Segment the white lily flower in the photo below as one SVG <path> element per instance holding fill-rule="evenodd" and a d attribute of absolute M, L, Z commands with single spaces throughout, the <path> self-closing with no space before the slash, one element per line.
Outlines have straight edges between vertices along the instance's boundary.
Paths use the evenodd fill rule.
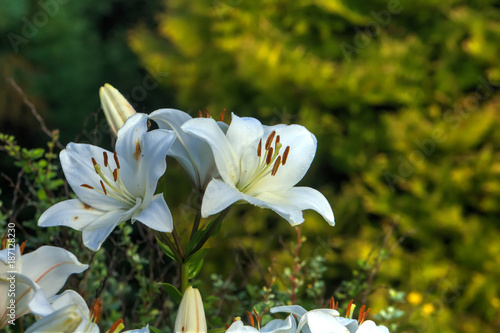
<path fill-rule="evenodd" d="M 92 145 L 70 143 L 60 154 L 61 164 L 67 180 L 79 199 L 71 199 L 56 204 L 43 213 L 38 222 L 39 226 L 47 227 L 64 225 L 81 231 L 84 244 L 93 251 L 97 251 L 116 226 L 130 219 L 132 223 L 139 221 L 152 229 L 162 232 L 171 232 L 173 228 L 172 216 L 162 194 L 154 195 L 158 180 L 164 174 L 166 167 L 165 156 L 176 136 L 170 131 L 161 130 L 147 131 L 148 116 L 144 114 L 135 114 L 129 118 L 124 126 L 119 130 L 116 145 L 116 151 L 113 153 Z"/>
<path fill-rule="evenodd" d="M 21 252 L 18 245 L 15 249 L 15 259 L 12 261 L 12 249 L 5 249 L 0 251 L 0 295 L 2 295 L 0 302 L 0 328 L 4 328 L 10 321 L 30 312 L 30 306 L 36 303 L 35 295 L 41 293 L 48 297 L 55 295 L 63 286 L 70 275 L 76 273 L 80 273 L 87 269 L 89 265 L 81 264 L 73 254 L 61 248 L 49 246 L 43 246 L 32 252 L 21 256 Z M 14 312 L 12 312 L 11 300 L 15 300 Z M 15 284 L 14 294 L 10 293 L 12 284 Z"/>
<path fill-rule="evenodd" d="M 127 119 L 131 116 L 137 112 L 135 110 L 119 91 L 109 84 L 106 83 L 103 87 L 100 88 L 99 93 L 102 106 L 108 123 L 111 129 L 116 136 L 118 131 L 125 123 Z"/>
<path fill-rule="evenodd" d="M 180 129 L 182 125 L 193 118 L 188 114 L 182 111 L 174 109 L 160 109 L 151 113 L 149 117 L 157 123 L 160 129 L 164 129 L 173 130 L 178 138 L 172 145 L 167 154 L 175 158 L 182 166 L 190 176 L 197 188 L 202 191 L 205 189 L 208 183 L 217 172 L 213 155 L 208 144 L 197 138 L 187 134 Z M 222 122 L 217 122 L 218 126 L 225 132 L 228 126 Z"/>
<path fill-rule="evenodd" d="M 300 306 L 294 305 L 292 306 L 283 306 L 271 308 L 271 313 L 283 312 L 290 313 L 296 316 L 299 321 L 296 333 L 297 332 L 312 333 L 389 333 L 389 331 L 384 325 L 377 326 L 374 322 L 369 320 L 365 321 L 367 312 L 365 312 L 363 306 L 360 315 L 360 319 L 361 325 L 356 319 L 340 317 L 338 311 L 333 309 L 316 309 L 309 311 L 307 311 Z M 352 315 L 354 308 L 349 305 L 349 311 Z"/>
<path fill-rule="evenodd" d="M 79 294 L 72 290 L 67 290 L 61 294 L 53 296 L 48 299 L 45 298 L 45 295 L 39 293 L 34 297 L 38 298 L 36 302 L 30 302 L 30 310 L 36 315 L 42 316 L 44 317 L 38 321 L 43 321 L 48 323 L 53 322 L 57 322 L 62 323 L 60 327 L 53 326 L 56 324 L 51 324 L 52 331 L 46 330 L 48 332 L 61 331 L 66 328 L 64 321 L 64 316 L 68 316 L 67 320 L 73 320 L 76 314 L 79 318 L 79 324 L 70 332 L 89 333 L 99 333 L 99 327 L 92 320 L 89 309 L 84 299 Z M 69 308 L 75 309 L 71 311 L 64 311 Z M 47 319 L 48 318 L 53 318 L 53 320 Z"/>
<path fill-rule="evenodd" d="M 204 141 L 211 147 L 218 171 L 222 179 L 213 179 L 207 186 L 202 205 L 202 216 L 206 217 L 218 213 L 237 201 L 243 200 L 261 208 L 270 208 L 284 218 L 294 227 L 304 221 L 302 210 L 312 209 L 320 213 L 329 224 L 334 225 L 334 215 L 326 198 L 317 190 L 307 187 L 294 187 L 305 175 L 315 155 L 317 142 L 313 134 L 301 125 L 288 125 L 264 126 L 255 118 L 240 118 L 233 114 L 231 123 L 225 135 L 213 119 L 201 118 L 189 120 L 182 126 L 182 130 Z"/>
<path fill-rule="evenodd" d="M 83 332 L 76 329 L 81 326 L 82 318 L 79 313 L 76 305 L 69 305 L 55 312 L 48 316 L 44 317 L 31 326 L 26 330 L 26 333 L 52 333 L 56 332 L 60 333 L 64 333 Z M 98 330 L 94 332 L 98 332 Z"/>
<path fill-rule="evenodd" d="M 250 332 L 271 333 L 296 333 L 296 324 L 295 320 L 291 314 L 286 320 L 276 319 L 271 321 L 259 330 L 255 327 L 243 325 L 243 323 L 239 320 L 234 322 L 229 328 L 226 332 L 229 333 L 243 333 Z"/>
<path fill-rule="evenodd" d="M 286 312 L 295 315 L 299 321 L 296 332 L 313 333 L 344 333 L 346 329 L 336 318 L 339 316 L 339 312 L 332 309 L 318 309 L 307 311 L 300 306 L 296 305 L 290 306 L 283 306 L 271 308 L 271 313 Z"/>
<path fill-rule="evenodd" d="M 202 299 L 199 290 L 189 285 L 185 291 L 181 301 L 175 323 L 174 330 L 175 333 L 207 333 L 207 328 L 205 314 Z"/>

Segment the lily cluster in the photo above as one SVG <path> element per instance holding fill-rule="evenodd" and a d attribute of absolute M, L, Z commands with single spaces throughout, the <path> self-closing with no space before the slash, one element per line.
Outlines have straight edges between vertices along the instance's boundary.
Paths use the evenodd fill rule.
<path fill-rule="evenodd" d="M 77 198 L 57 203 L 42 214 L 38 222 L 41 227 L 65 226 L 81 231 L 83 243 L 91 251 L 98 251 L 117 226 L 128 221 L 141 223 L 157 232 L 159 242 L 164 252 L 181 264 L 181 290 L 184 294 L 175 325 L 175 332 L 207 332 L 203 305 L 199 291 L 188 286 L 187 264 L 201 266 L 204 254 L 200 251 L 208 237 L 212 236 L 230 206 L 236 203 L 246 202 L 258 207 L 271 209 L 294 227 L 304 222 L 303 211 L 309 209 L 316 210 L 332 227 L 335 223 L 332 208 L 324 195 L 315 189 L 296 185 L 303 178 L 310 166 L 316 153 L 317 143 L 315 136 L 301 125 L 287 125 L 265 126 L 256 118 L 232 116 L 230 124 L 207 117 L 193 118 L 185 112 L 173 109 L 160 109 L 149 114 L 137 113 L 122 95 L 107 83 L 100 91 L 101 102 L 107 119 L 116 138 L 115 150 L 111 151 L 89 144 L 69 143 L 60 154 L 61 165 L 67 181 Z M 98 300 L 89 308 L 82 297 L 71 289 L 57 295 L 70 275 L 83 272 L 88 266 L 80 263 L 74 255 L 63 249 L 46 246 L 22 256 L 22 247 L 16 246 L 16 318 L 10 318 L 7 300 L 0 302 L 0 328 L 5 328 L 10 321 L 31 312 L 39 319 L 27 332 L 99 332 L 98 324 L 102 305 Z M 174 157 L 184 168 L 201 198 L 187 251 L 183 250 L 170 210 L 162 192 L 158 190 L 158 182 L 167 170 L 166 156 Z M 335 309 L 313 310 L 308 312 L 297 306 L 271 308 L 271 312 L 287 312 L 292 314 L 285 320 L 276 319 L 261 328 L 260 332 L 387 332 L 363 318 L 358 327 L 349 319 L 341 318 Z M 0 250 L 0 293 L 9 285 L 7 270 L 9 249 Z M 259 331 L 236 320 L 226 332 L 253 332 Z M 123 321 L 117 321 L 108 332 L 117 333 L 124 329 Z M 218 214 L 216 219 L 200 230 L 200 220 Z M 147 326 L 142 329 L 127 332 L 150 332 Z M 157 124 L 152 130 L 152 122 Z"/>

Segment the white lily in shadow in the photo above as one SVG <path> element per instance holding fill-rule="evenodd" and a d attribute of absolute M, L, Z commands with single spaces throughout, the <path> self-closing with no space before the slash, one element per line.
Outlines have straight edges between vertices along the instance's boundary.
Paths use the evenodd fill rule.
<path fill-rule="evenodd" d="M 29 328 L 27 332 L 68 332 L 91 333 L 99 333 L 100 331 L 96 323 L 92 320 L 90 311 L 85 301 L 79 294 L 72 290 L 67 290 L 61 294 L 53 296 L 48 299 L 41 293 L 37 293 L 34 301 L 30 303 L 30 309 L 35 315 L 42 316 L 36 323 Z"/>
<path fill-rule="evenodd" d="M 154 195 L 158 180 L 165 173 L 167 151 L 175 139 L 173 132 L 164 130 L 156 130 L 148 132 L 148 117 L 144 113 L 131 116 L 119 131 L 114 153 L 92 145 L 70 143 L 60 154 L 62 167 L 69 184 L 78 197 L 58 203 L 43 213 L 38 222 L 38 226 L 67 226 L 81 231 L 84 244 L 93 251 L 97 251 L 116 226 L 130 219 L 132 223 L 138 221 L 153 229 L 163 232 L 171 232 L 173 228 L 172 216 L 162 194 Z"/>
<path fill-rule="evenodd" d="M 206 142 L 188 134 L 181 130 L 182 125 L 193 118 L 185 112 L 174 109 L 160 109 L 151 113 L 149 117 L 157 123 L 160 129 L 174 130 L 177 138 L 169 150 L 167 154 L 175 158 L 187 172 L 194 183 L 197 189 L 203 191 L 206 187 L 209 181 L 215 176 L 217 172 L 213 155 L 210 150 L 209 146 Z M 220 122 L 216 122 L 224 133 L 227 129 L 227 124 Z"/>
<path fill-rule="evenodd" d="M 201 118 L 189 120 L 182 126 L 182 130 L 206 142 L 211 148 L 219 174 L 222 179 L 212 179 L 206 189 L 202 205 L 202 216 L 206 217 L 218 213 L 237 201 L 246 201 L 256 206 L 271 209 L 287 220 L 293 226 L 300 224 L 304 221 L 302 210 L 312 209 L 320 213 L 329 224 L 334 225 L 334 215 L 326 198 L 317 190 L 307 187 L 295 187 L 307 171 L 315 155 L 317 144 L 316 137 L 301 125 L 288 125 L 264 126 L 255 118 L 240 118 L 233 114 L 231 123 L 225 135 L 213 119 Z"/>
<path fill-rule="evenodd" d="M 49 246 L 43 246 L 32 252 L 22 255 L 18 245 L 15 250 L 9 249 L 0 250 L 0 296 L 0 328 L 4 328 L 10 320 L 20 317 L 30 312 L 30 308 L 31 304 L 36 304 L 35 294 L 43 293 L 44 297 L 51 297 L 57 293 L 63 286 L 68 278 L 71 274 L 80 273 L 87 269 L 88 265 L 80 263 L 76 257 L 71 253 L 61 248 Z M 15 294 L 12 298 L 7 296 L 11 287 L 11 283 L 15 283 Z M 14 317 L 11 316 L 11 299 L 15 301 L 15 306 Z M 15 252 L 15 259 L 12 261 L 12 256 Z"/>

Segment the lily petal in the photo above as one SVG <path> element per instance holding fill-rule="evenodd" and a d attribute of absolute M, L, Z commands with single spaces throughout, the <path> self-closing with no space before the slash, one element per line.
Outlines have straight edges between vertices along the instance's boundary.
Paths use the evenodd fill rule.
<path fill-rule="evenodd" d="M 238 156 L 242 156 L 244 152 L 251 144 L 255 142 L 263 136 L 264 132 L 263 126 L 257 119 L 248 117 L 239 117 L 232 113 L 231 124 L 227 131 L 226 135 L 227 139 L 232 146 L 237 157 Z M 256 155 L 256 146 L 253 145 L 254 155 Z"/>
<path fill-rule="evenodd" d="M 188 121 L 181 127 L 183 131 L 205 141 L 211 148 L 217 168 L 222 178 L 226 182 L 234 186 L 238 180 L 239 176 L 239 165 L 235 164 L 238 158 L 232 146 L 227 139 L 224 133 L 218 125 L 215 120 L 206 118 L 197 118 Z"/>
<path fill-rule="evenodd" d="M 170 211 L 166 203 L 162 194 L 156 194 L 151 202 L 148 207 L 141 211 L 141 212 L 137 217 L 132 218 L 132 222 L 135 222 L 137 220 L 144 224 L 150 228 L 162 232 L 171 232 L 173 229 L 173 219 Z"/>
<path fill-rule="evenodd" d="M 250 326 L 246 326 L 240 321 L 234 321 L 226 332 L 227 333 L 249 333 L 258 332 L 260 331 L 255 328 Z"/>
<path fill-rule="evenodd" d="M 202 204 L 202 216 L 205 218 L 212 215 L 216 214 L 220 212 L 234 203 L 240 200 L 245 200 L 250 197 L 232 187 L 224 181 L 217 179 L 213 179 L 207 186 Z"/>
<path fill-rule="evenodd" d="M 81 230 L 93 222 L 106 213 L 105 211 L 97 210 L 78 199 L 71 199 L 55 204 L 43 213 L 38 221 L 38 226 L 46 227 L 53 226 L 57 226 L 61 225 L 70 227 L 76 230 Z"/>
<path fill-rule="evenodd" d="M 43 246 L 34 251 L 23 255 L 23 274 L 28 276 L 44 290 L 46 296 L 50 297 L 56 294 L 63 286 L 70 275 L 80 273 L 87 269 L 88 265 L 80 263 L 74 255 L 68 251 L 61 248 L 50 246 Z"/>
<path fill-rule="evenodd" d="M 76 329 L 82 321 L 82 319 L 78 312 L 76 305 L 69 305 L 41 319 L 27 329 L 25 333 L 49 333 L 53 332 L 70 333 L 75 332 Z"/>
<path fill-rule="evenodd" d="M 361 324 L 356 332 L 357 333 L 389 333 L 389 332 L 388 328 L 382 325 L 377 326 L 374 321 L 368 320 L 366 321 L 365 321 Z"/>
<path fill-rule="evenodd" d="M 294 186 L 303 178 L 310 166 L 314 158 L 317 146 L 317 141 L 314 135 L 304 127 L 299 125 L 290 125 L 288 126 L 279 125 L 275 126 L 267 127 L 264 135 L 265 139 L 270 133 L 269 131 L 276 131 L 276 137 L 280 135 L 280 143 L 282 144 L 281 153 L 285 150 L 287 146 L 290 146 L 288 157 L 285 165 L 281 165 L 275 175 L 264 177 L 251 186 L 253 190 L 247 193 L 252 195 L 264 192 L 278 192 L 286 190 Z"/>
<path fill-rule="evenodd" d="M 127 207 L 122 201 L 121 201 L 104 194 L 102 190 L 100 182 L 101 178 L 97 174 L 93 165 L 92 158 L 94 158 L 99 165 L 100 163 L 102 173 L 109 179 L 114 179 L 109 169 L 104 167 L 103 158 L 103 154 L 105 153 L 112 157 L 113 153 L 95 146 L 84 144 L 69 143 L 66 147 L 60 154 L 61 163 L 66 179 L 73 190 L 80 200 L 93 207 L 100 210 L 108 210 Z M 94 190 L 81 186 L 85 184 L 92 187 Z"/>
<path fill-rule="evenodd" d="M 314 310 L 309 312 L 302 317 L 298 325 L 298 330 L 302 329 L 307 322 L 307 324 L 311 333 L 349 333 L 349 330 L 342 325 L 337 319 L 327 312 Z"/>
<path fill-rule="evenodd" d="M 294 187 L 289 190 L 282 193 L 281 196 L 286 200 L 295 205 L 301 210 L 305 210 L 310 209 L 314 210 L 323 216 L 323 217 L 330 225 L 334 226 L 335 224 L 334 215 L 331 207 L 329 203 L 323 194 L 316 190 L 312 188 L 308 187 Z"/>

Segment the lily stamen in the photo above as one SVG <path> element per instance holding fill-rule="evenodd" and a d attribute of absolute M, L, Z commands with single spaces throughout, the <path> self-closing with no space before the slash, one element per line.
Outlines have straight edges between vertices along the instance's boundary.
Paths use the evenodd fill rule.
<path fill-rule="evenodd" d="M 275 162 L 271 173 L 272 176 L 276 175 L 278 169 L 281 164 L 281 156 L 278 156 L 278 157 Z"/>
<path fill-rule="evenodd" d="M 257 150 L 257 156 L 260 157 L 261 157 L 262 147 L 262 139 L 260 139 Z"/>
<path fill-rule="evenodd" d="M 268 137 L 266 141 L 265 148 L 267 150 L 269 150 L 272 142 L 276 133 L 276 131 L 273 131 Z"/>
<path fill-rule="evenodd" d="M 118 152 L 114 151 L 114 159 L 118 170 L 119 168 L 120 170 L 120 166 L 118 158 L 117 153 Z"/>
<path fill-rule="evenodd" d="M 269 148 L 266 158 L 266 163 L 268 166 L 271 162 L 273 155 L 273 148 Z"/>
<path fill-rule="evenodd" d="M 282 163 L 282 165 L 286 165 L 285 164 L 287 160 L 290 149 L 290 146 L 287 146 L 283 154 Z"/>
<path fill-rule="evenodd" d="M 102 180 L 100 180 L 100 183 L 102 187 L 104 194 L 107 195 L 107 191 Z"/>
<path fill-rule="evenodd" d="M 103 152 L 104 164 L 105 167 L 108 167 L 108 156 L 106 152 Z"/>

